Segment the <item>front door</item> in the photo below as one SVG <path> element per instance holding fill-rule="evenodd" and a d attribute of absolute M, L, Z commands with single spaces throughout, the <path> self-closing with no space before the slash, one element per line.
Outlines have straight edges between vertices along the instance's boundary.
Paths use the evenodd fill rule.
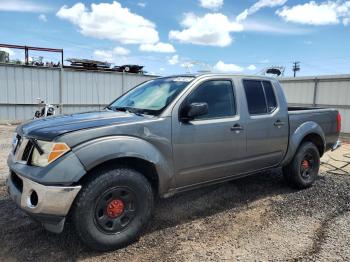
<path fill-rule="evenodd" d="M 231 79 L 218 79 L 214 80 L 208 80 L 198 85 L 188 96 L 182 103 L 182 105 L 198 102 L 208 104 L 208 114 L 193 120 L 186 123 L 180 122 L 178 116 L 178 112 L 174 112 L 172 119 L 174 167 L 175 167 L 175 179 L 174 183 L 176 187 L 182 187 L 195 184 L 222 178 L 223 177 L 233 175 L 238 161 L 245 153 L 246 133 L 240 123 L 240 118 L 236 104 L 235 91 Z"/>

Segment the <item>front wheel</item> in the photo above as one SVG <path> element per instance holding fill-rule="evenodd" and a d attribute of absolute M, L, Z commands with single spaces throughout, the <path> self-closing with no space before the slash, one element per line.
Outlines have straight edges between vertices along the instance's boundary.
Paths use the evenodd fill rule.
<path fill-rule="evenodd" d="M 140 235 L 146 224 L 150 218 L 153 206 L 153 195 L 151 186 L 145 177 L 134 169 L 124 168 L 108 168 L 97 172 L 97 174 L 90 174 L 94 177 L 83 187 L 76 200 L 73 209 L 73 222 L 80 238 L 84 244 L 93 249 L 103 251 L 111 250 L 123 247 L 135 241 Z"/>
<path fill-rule="evenodd" d="M 301 144 L 297 152 L 292 160 L 288 165 L 283 168 L 283 173 L 286 180 L 290 185 L 296 188 L 302 189 L 307 188 L 313 185 L 317 177 L 320 165 L 320 157 L 318 149 L 312 142 L 306 142 Z"/>

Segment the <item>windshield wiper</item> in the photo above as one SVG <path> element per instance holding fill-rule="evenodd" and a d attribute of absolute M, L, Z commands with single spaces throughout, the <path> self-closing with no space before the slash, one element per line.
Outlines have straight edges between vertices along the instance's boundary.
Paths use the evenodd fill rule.
<path fill-rule="evenodd" d="M 142 109 L 140 109 L 129 107 L 114 107 L 116 108 L 112 108 L 116 111 L 129 112 L 140 116 L 144 114 Z"/>
<path fill-rule="evenodd" d="M 126 107 L 113 107 L 112 110 L 115 111 L 120 111 L 124 112 L 128 111 L 128 108 Z"/>
<path fill-rule="evenodd" d="M 29 140 L 34 146 L 37 150 L 40 155 L 43 155 L 44 153 L 43 149 L 41 148 L 36 139 L 30 138 Z"/>
<path fill-rule="evenodd" d="M 155 113 L 154 110 L 145 109 L 129 107 L 108 107 L 106 108 L 115 111 L 127 112 L 135 114 L 140 116 L 149 115 L 155 116 L 156 115 L 156 111 Z"/>

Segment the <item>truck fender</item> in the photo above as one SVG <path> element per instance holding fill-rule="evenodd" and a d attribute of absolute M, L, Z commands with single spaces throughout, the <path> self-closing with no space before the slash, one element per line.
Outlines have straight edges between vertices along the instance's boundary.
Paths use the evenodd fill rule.
<path fill-rule="evenodd" d="M 299 126 L 294 132 L 290 134 L 288 149 L 284 159 L 281 165 L 284 166 L 288 164 L 293 158 L 302 141 L 307 135 L 314 134 L 318 135 L 322 140 L 323 148 L 325 148 L 326 144 L 325 135 L 321 127 L 316 123 L 312 121 L 307 121 Z"/>
<path fill-rule="evenodd" d="M 171 181 L 171 169 L 168 163 L 156 147 L 144 140 L 139 138 L 127 136 L 116 136 L 110 137 L 98 138 L 82 144 L 73 149 L 73 151 L 84 166 L 87 172 L 99 165 L 107 161 L 120 158 L 128 157 L 132 157 L 144 160 L 150 162 L 155 166 L 157 173 L 159 185 L 158 189 L 160 194 L 164 193 L 169 188 L 169 181 Z"/>

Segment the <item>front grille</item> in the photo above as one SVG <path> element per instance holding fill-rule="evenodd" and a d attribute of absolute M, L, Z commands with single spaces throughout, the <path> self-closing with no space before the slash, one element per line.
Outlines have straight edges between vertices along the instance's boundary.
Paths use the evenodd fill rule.
<path fill-rule="evenodd" d="M 16 188 L 22 193 L 23 189 L 23 183 L 22 179 L 13 172 L 11 172 L 11 176 L 10 174 L 11 180 Z"/>

